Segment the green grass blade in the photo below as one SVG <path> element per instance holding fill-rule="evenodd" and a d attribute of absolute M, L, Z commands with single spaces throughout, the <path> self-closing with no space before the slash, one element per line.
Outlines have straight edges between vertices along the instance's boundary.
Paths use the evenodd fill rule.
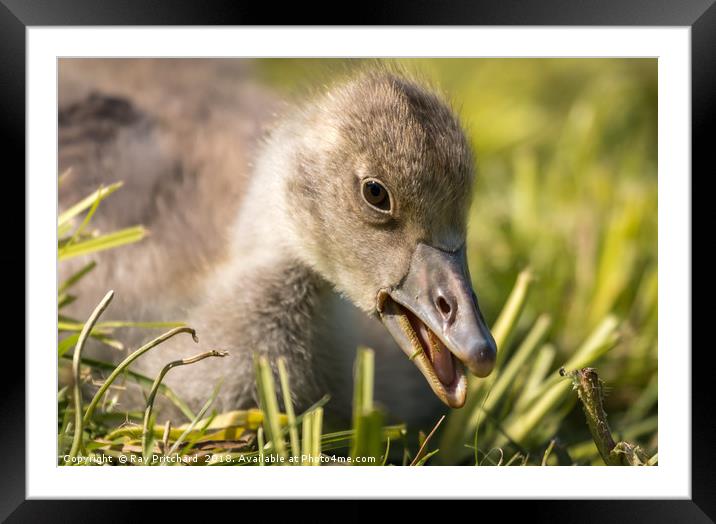
<path fill-rule="evenodd" d="M 311 461 L 309 459 L 312 451 L 311 440 L 313 433 L 313 411 L 305 416 L 302 422 L 302 442 L 301 465 L 311 465 Z"/>
<path fill-rule="evenodd" d="M 112 329 L 134 327 L 145 329 L 161 329 L 186 327 L 186 323 L 177 321 L 175 322 L 143 322 L 121 321 L 106 321 L 97 323 L 97 327 L 101 329 Z"/>
<path fill-rule="evenodd" d="M 524 309 L 534 278 L 531 270 L 528 268 L 520 272 L 510 293 L 491 331 L 498 349 L 496 367 L 491 376 L 486 379 L 478 379 L 472 376 L 468 376 L 468 395 L 466 404 L 462 409 L 451 411 L 441 438 L 440 448 L 448 452 L 443 454 L 447 460 L 454 460 L 461 453 L 465 435 L 470 433 L 466 429 L 470 418 L 484 398 L 484 391 L 490 389 L 506 357 L 506 345 Z"/>
<path fill-rule="evenodd" d="M 355 364 L 354 383 L 353 417 L 354 441 L 351 448 L 351 458 L 355 460 L 360 457 L 380 457 L 382 449 L 381 438 L 382 414 L 373 408 L 374 366 L 374 351 L 364 347 L 359 347 Z"/>
<path fill-rule="evenodd" d="M 119 364 L 115 367 L 110 375 L 95 394 L 87 409 L 83 419 L 86 424 L 90 422 L 94 410 L 104 394 L 115 379 L 137 359 L 144 354 L 164 342 L 181 333 L 187 333 L 191 335 L 194 342 L 198 343 L 198 339 L 194 330 L 187 327 L 180 327 L 169 331 L 154 339 L 141 347 L 132 353 Z"/>
<path fill-rule="evenodd" d="M 67 352 L 68 350 L 74 346 L 79 338 L 79 333 L 76 333 L 64 338 L 59 341 L 58 346 L 58 357 L 63 357 Z"/>
<path fill-rule="evenodd" d="M 96 261 L 90 261 L 68 278 L 59 286 L 58 293 L 63 293 L 73 286 L 78 282 L 85 276 L 91 272 L 96 266 Z"/>
<path fill-rule="evenodd" d="M 58 260 L 64 260 L 105 250 L 112 249 L 128 244 L 140 241 L 147 236 L 148 232 L 143 226 L 135 226 L 99 236 L 91 239 L 64 246 L 58 249 Z"/>
<path fill-rule="evenodd" d="M 287 455 L 286 450 L 285 443 L 282 436 L 277 399 L 272 371 L 269 362 L 265 356 L 255 356 L 255 370 L 261 408 L 265 415 L 264 427 L 267 437 L 279 457 L 286 459 Z"/>
<path fill-rule="evenodd" d="M 546 381 L 535 401 L 524 413 L 513 413 L 506 420 L 504 426 L 505 433 L 515 442 L 522 442 L 526 437 L 545 416 L 551 410 L 561 401 L 565 399 L 571 388 L 571 381 L 556 375 L 553 379 Z M 617 322 L 614 317 L 609 316 L 600 324 L 569 361 L 565 364 L 565 368 L 572 369 L 587 366 L 614 346 L 618 338 L 616 334 Z M 507 441 L 503 435 L 498 441 L 498 445 L 502 445 Z"/>
<path fill-rule="evenodd" d="M 435 454 L 434 452 L 426 455 L 428 445 L 437 430 L 445 419 L 445 415 L 443 415 L 437 422 L 431 431 L 424 439 L 421 443 L 418 451 L 416 455 L 411 464 L 411 466 L 420 465 L 422 460 L 429 455 L 431 456 Z"/>
<path fill-rule="evenodd" d="M 86 197 L 66 211 L 60 214 L 58 218 L 58 226 L 62 226 L 66 224 L 76 216 L 92 206 L 99 198 L 104 198 L 120 188 L 124 184 L 121 182 L 117 182 L 105 188 L 101 188 Z"/>
<path fill-rule="evenodd" d="M 195 356 L 170 362 L 166 365 L 162 369 L 155 379 L 147 399 L 144 417 L 142 435 L 142 452 L 145 464 L 149 462 L 152 452 L 154 437 L 153 429 L 154 425 L 153 409 L 156 396 L 162 382 L 167 373 L 172 369 L 176 367 L 193 364 L 210 357 L 225 357 L 229 353 L 212 350 Z"/>
<path fill-rule="evenodd" d="M 97 322 L 93 332 L 99 334 L 108 334 L 114 329 L 130 327 L 136 327 L 146 329 L 159 329 L 185 327 L 187 323 L 181 322 L 142 322 L 120 321 Z M 75 322 L 62 321 L 58 321 L 58 331 L 81 331 L 83 325 Z"/>
<path fill-rule="evenodd" d="M 320 466 L 321 450 L 321 438 L 323 414 L 323 408 L 318 408 L 313 413 L 312 431 L 311 440 L 311 455 L 313 459 L 312 465 L 316 466 Z"/>
<path fill-rule="evenodd" d="M 498 363 L 504 360 L 505 356 L 504 349 L 524 308 L 531 286 L 534 281 L 534 276 L 529 268 L 520 272 L 518 276 L 515 284 L 511 292 L 491 330 L 494 339 L 498 348 L 497 359 Z"/>
<path fill-rule="evenodd" d="M 102 187 L 100 187 L 97 193 L 97 197 L 91 206 L 85 217 L 72 235 L 67 241 L 65 245 L 69 245 L 75 243 L 80 237 L 82 233 L 94 215 L 103 197 Z"/>
<path fill-rule="evenodd" d="M 75 415 L 75 422 L 74 435 L 71 449 L 69 455 L 69 459 L 76 458 L 82 447 L 83 431 L 82 404 L 82 398 L 80 384 L 80 370 L 81 354 L 89 334 L 97 320 L 110 304 L 115 293 L 110 290 L 100 302 L 90 316 L 78 338 L 72 360 L 72 366 L 74 381 L 73 388 L 73 392 Z"/>
<path fill-rule="evenodd" d="M 193 412 L 185 402 L 179 398 L 177 394 L 170 388 L 164 384 L 161 383 L 159 391 L 168 399 L 186 416 L 188 420 L 192 420 L 195 416 Z M 115 369 L 115 365 L 111 363 L 85 357 L 82 357 L 81 364 L 89 367 L 111 372 Z M 149 387 L 153 384 L 153 379 L 141 374 L 125 368 L 124 372 L 126 376 L 138 384 Z M 71 360 L 72 356 L 65 355 L 61 358 Z"/>
<path fill-rule="evenodd" d="M 556 354 L 556 349 L 550 344 L 544 344 L 538 352 L 529 372 L 527 379 L 524 386 L 521 391 L 519 396 L 514 405 L 514 410 L 518 412 L 523 411 L 531 401 L 533 401 L 540 386 L 544 380 L 553 364 Z"/>
<path fill-rule="evenodd" d="M 506 364 L 503 370 L 497 374 L 493 385 L 490 389 L 489 397 L 484 401 L 484 411 L 491 412 L 502 399 L 509 387 L 513 384 L 518 373 L 522 371 L 527 361 L 532 355 L 534 351 L 543 340 L 551 324 L 551 318 L 547 315 L 543 315 L 538 318 L 533 327 L 516 351 L 514 355 Z M 466 434 L 472 433 L 474 428 L 478 422 L 480 410 L 475 410 L 470 420 L 466 429 Z"/>
<path fill-rule="evenodd" d="M 289 439 L 292 457 L 296 460 L 300 454 L 298 431 L 291 395 L 288 372 L 286 366 L 285 358 L 281 357 L 277 362 L 284 405 L 288 421 Z"/>
<path fill-rule="evenodd" d="M 435 455 L 441 450 L 437 449 L 436 449 L 424 455 L 418 462 L 413 465 L 416 466 L 424 466 L 429 459 Z"/>
<path fill-rule="evenodd" d="M 209 399 L 205 403 L 197 415 L 175 441 L 169 451 L 165 453 L 166 456 L 170 456 L 177 452 L 178 448 L 191 433 L 204 416 L 210 407 L 214 402 L 218 394 L 222 384 L 220 381 L 215 387 Z"/>

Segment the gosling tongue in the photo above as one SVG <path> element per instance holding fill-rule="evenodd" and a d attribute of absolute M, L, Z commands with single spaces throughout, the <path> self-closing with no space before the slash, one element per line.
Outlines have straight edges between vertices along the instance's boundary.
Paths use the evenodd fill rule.
<path fill-rule="evenodd" d="M 455 379 L 455 374 L 454 361 L 451 353 L 433 332 L 429 330 L 423 322 L 419 322 L 419 336 L 424 347 L 428 348 L 428 356 L 441 383 L 447 386 L 451 385 Z"/>

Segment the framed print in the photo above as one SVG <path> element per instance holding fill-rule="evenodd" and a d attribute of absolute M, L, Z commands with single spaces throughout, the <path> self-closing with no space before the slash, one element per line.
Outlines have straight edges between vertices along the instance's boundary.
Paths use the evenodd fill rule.
<path fill-rule="evenodd" d="M 122 499 L 531 499 L 529 511 L 574 520 L 577 514 L 618 521 L 636 513 L 651 521 L 711 521 L 714 515 L 713 424 L 708 421 L 708 366 L 691 341 L 691 183 L 714 157 L 705 133 L 713 124 L 715 8 L 708 2 L 686 2 L 680 7 L 642 2 L 576 5 L 559 1 L 518 6 L 456 3 L 444 7 L 381 5 L 360 21 L 289 18 L 292 7 L 271 17 L 243 7 L 160 4 L 150 13 L 138 6 L 107 8 L 84 2 L 7 2 L 3 10 L 7 156 L 15 155 L 26 175 L 26 352 L 7 354 L 10 372 L 2 405 L 9 437 L 2 514 L 17 522 L 40 518 L 50 503 L 100 519 L 128 514 Z"/>

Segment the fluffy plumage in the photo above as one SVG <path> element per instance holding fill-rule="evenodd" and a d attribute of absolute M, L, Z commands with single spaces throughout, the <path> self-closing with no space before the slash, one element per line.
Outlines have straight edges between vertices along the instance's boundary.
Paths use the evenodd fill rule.
<path fill-rule="evenodd" d="M 72 167 L 71 177 L 60 190 L 60 203 L 67 205 L 104 183 L 124 179 L 125 187 L 102 204 L 99 227 L 109 229 L 143 222 L 152 232 L 142 243 L 103 254 L 74 311 L 83 318 L 107 288 L 116 289 L 116 299 L 107 317 L 137 320 L 185 320 L 198 331 L 201 349 L 226 349 L 232 356 L 172 370 L 166 381 L 195 408 L 206 399 L 216 381 L 224 379 L 218 409 L 234 409 L 256 405 L 252 352 L 287 358 L 297 405 L 303 408 L 329 392 L 334 418 L 344 418 L 349 411 L 352 363 L 358 343 L 377 349 L 377 398 L 398 418 L 419 423 L 430 421 L 441 407 L 422 378 L 374 317 L 377 291 L 397 283 L 406 275 L 415 244 L 422 241 L 445 250 L 457 250 L 465 241 L 466 216 L 473 184 L 472 155 L 457 117 L 440 95 L 403 75 L 381 69 L 368 70 L 335 85 L 296 108 L 281 103 L 247 79 L 246 64 L 239 61 L 113 61 L 63 60 L 60 67 L 60 169 Z M 360 179 L 368 175 L 382 178 L 396 204 L 392 216 L 378 214 L 360 199 Z M 139 370 L 152 375 L 171 358 L 199 351 L 191 341 L 176 339 L 138 361 Z"/>

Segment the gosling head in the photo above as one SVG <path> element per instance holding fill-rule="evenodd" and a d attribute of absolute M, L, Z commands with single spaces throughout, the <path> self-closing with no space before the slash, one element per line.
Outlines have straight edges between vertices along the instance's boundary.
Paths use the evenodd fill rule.
<path fill-rule="evenodd" d="M 284 188 L 299 252 L 302 258 L 366 313 L 378 316 L 403 351 L 421 371 L 437 396 L 450 407 L 460 407 L 465 403 L 467 383 L 463 365 L 476 376 L 485 377 L 493 370 L 497 348 L 480 312 L 468 269 L 466 255 L 466 223 L 474 179 L 473 155 L 457 117 L 439 96 L 412 80 L 387 72 L 372 72 L 329 90 L 322 98 L 302 110 L 291 138 L 297 142 L 293 160 L 294 166 Z"/>

